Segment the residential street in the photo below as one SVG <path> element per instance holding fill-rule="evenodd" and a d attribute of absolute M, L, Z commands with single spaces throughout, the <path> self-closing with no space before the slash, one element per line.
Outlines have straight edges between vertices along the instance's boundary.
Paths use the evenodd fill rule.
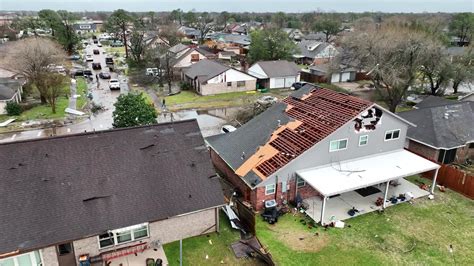
<path fill-rule="evenodd" d="M 128 86 L 126 77 L 120 76 L 113 72 L 111 74 L 112 78 L 118 78 L 121 82 L 121 91 L 111 91 L 108 86 L 108 80 L 99 79 L 99 88 L 97 88 L 97 84 L 95 78 L 95 74 L 99 74 L 101 70 L 93 70 L 94 77 L 94 81 L 88 83 L 89 91 L 92 92 L 93 99 L 92 101 L 104 107 L 104 111 L 99 112 L 80 122 L 73 124 L 61 127 L 22 131 L 10 133 L 0 134 L 0 142 L 6 142 L 59 135 L 78 133 L 87 131 L 111 129 L 113 121 L 112 116 L 114 106 L 113 105 L 120 94 L 128 92 Z M 86 47 L 86 54 L 93 54 L 93 49 L 100 49 L 100 55 L 94 55 L 94 62 L 100 62 L 104 71 L 109 71 L 104 67 L 106 66 L 105 61 L 104 49 L 93 44 Z M 87 65 L 89 69 L 92 69 L 91 64 L 93 63 L 88 61 Z M 70 106 L 76 106 L 71 104 L 70 100 Z"/>

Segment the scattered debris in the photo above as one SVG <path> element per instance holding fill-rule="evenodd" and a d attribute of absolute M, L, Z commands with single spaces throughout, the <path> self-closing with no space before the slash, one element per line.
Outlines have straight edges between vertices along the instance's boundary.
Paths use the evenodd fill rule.
<path fill-rule="evenodd" d="M 213 245 L 212 240 L 213 239 L 209 239 L 209 241 L 208 241 L 210 245 Z"/>

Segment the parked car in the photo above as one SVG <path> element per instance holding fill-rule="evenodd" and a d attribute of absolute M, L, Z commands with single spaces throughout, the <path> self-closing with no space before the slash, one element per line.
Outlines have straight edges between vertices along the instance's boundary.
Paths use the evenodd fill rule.
<path fill-rule="evenodd" d="M 114 63 L 113 58 L 111 57 L 106 57 L 105 60 L 106 64 L 109 65 L 113 65 Z"/>
<path fill-rule="evenodd" d="M 105 79 L 111 79 L 111 76 L 109 72 L 100 72 L 99 75 L 100 78 Z"/>
<path fill-rule="evenodd" d="M 96 63 L 92 63 L 92 69 L 97 70 L 101 70 L 102 68 L 100 63 L 94 62 Z"/>
<path fill-rule="evenodd" d="M 80 60 L 81 57 L 79 56 L 81 55 L 75 54 L 72 55 L 68 58 L 71 60 Z"/>
<path fill-rule="evenodd" d="M 297 90 L 304 86 L 304 85 L 308 83 L 305 82 L 296 82 L 292 84 L 291 89 L 293 90 Z"/>
<path fill-rule="evenodd" d="M 93 49 L 93 54 L 97 55 L 101 54 L 100 53 L 99 49 Z"/>
<path fill-rule="evenodd" d="M 100 42 L 98 43 L 97 44 L 98 47 L 102 47 L 102 45 Z"/>
<path fill-rule="evenodd" d="M 109 82 L 109 89 L 112 90 L 120 90 L 120 83 L 118 79 L 111 79 Z"/>
<path fill-rule="evenodd" d="M 145 75 L 146 74 L 148 76 L 157 76 L 159 72 L 160 73 L 162 71 L 157 68 L 147 68 L 146 71 Z"/>
<path fill-rule="evenodd" d="M 123 42 L 119 41 L 115 41 L 111 42 L 110 46 L 113 47 L 120 47 L 124 46 Z"/>
<path fill-rule="evenodd" d="M 93 42 L 94 44 L 98 44 L 98 40 L 96 39 L 94 39 Z"/>
<path fill-rule="evenodd" d="M 257 104 L 258 103 L 262 105 L 267 105 L 271 104 L 276 103 L 278 99 L 276 97 L 272 96 L 263 96 L 261 97 L 257 100 Z"/>
<path fill-rule="evenodd" d="M 66 75 L 66 70 L 64 66 L 60 65 L 51 64 L 47 66 L 47 68 L 50 72 L 57 73 L 64 75 Z"/>
<path fill-rule="evenodd" d="M 85 57 L 87 63 L 88 62 L 93 61 L 93 56 L 89 54 L 88 53 Z"/>
<path fill-rule="evenodd" d="M 97 36 L 93 35 L 92 34 L 92 39 L 95 40 L 97 39 Z"/>
<path fill-rule="evenodd" d="M 82 69 L 73 69 L 70 74 L 72 76 L 70 77 L 76 78 L 80 76 L 84 76 L 84 70 Z"/>
<path fill-rule="evenodd" d="M 224 125 L 223 127 L 222 125 L 221 132 L 222 133 L 229 133 L 234 131 L 237 129 L 234 126 L 230 125 Z"/>

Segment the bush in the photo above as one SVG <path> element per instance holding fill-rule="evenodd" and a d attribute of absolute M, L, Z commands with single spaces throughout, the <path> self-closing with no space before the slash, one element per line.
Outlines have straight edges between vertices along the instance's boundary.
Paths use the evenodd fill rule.
<path fill-rule="evenodd" d="M 8 102 L 5 109 L 6 109 L 8 115 L 11 116 L 17 116 L 21 114 L 22 113 L 22 109 L 20 105 L 18 103 L 14 102 Z"/>
<path fill-rule="evenodd" d="M 192 87 L 191 84 L 190 84 L 186 82 L 180 82 L 180 86 L 181 90 L 191 90 Z"/>

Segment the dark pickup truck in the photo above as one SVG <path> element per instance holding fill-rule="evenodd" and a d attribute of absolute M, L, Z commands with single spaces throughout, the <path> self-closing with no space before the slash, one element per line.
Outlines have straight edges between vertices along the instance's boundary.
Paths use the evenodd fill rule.
<path fill-rule="evenodd" d="M 105 59 L 106 65 L 113 65 L 114 63 L 113 58 L 111 57 L 106 57 Z"/>

